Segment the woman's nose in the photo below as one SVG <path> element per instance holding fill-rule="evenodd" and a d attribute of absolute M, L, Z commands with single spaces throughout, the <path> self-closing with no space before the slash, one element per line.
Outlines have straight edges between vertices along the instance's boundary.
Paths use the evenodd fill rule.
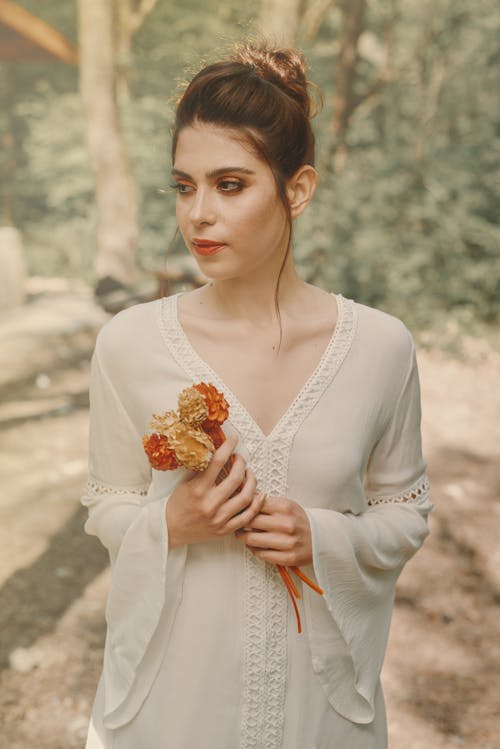
<path fill-rule="evenodd" d="M 199 187 L 195 194 L 191 207 L 191 220 L 196 224 L 213 224 L 215 221 L 215 209 L 212 198 L 209 191 Z"/>

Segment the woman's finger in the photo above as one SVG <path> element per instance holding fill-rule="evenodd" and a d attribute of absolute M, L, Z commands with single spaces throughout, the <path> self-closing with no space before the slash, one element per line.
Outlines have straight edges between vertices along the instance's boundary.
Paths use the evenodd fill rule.
<path fill-rule="evenodd" d="M 254 473 L 250 467 L 246 471 L 243 488 L 233 496 L 227 497 L 228 492 L 227 487 L 223 493 L 222 483 L 216 490 L 221 492 L 220 510 L 219 514 L 223 513 L 223 522 L 227 522 L 231 518 L 246 509 L 252 502 L 256 489 L 257 481 Z"/>
<path fill-rule="evenodd" d="M 267 549 L 283 551 L 290 550 L 294 548 L 296 544 L 296 540 L 291 536 L 285 534 L 273 532 L 261 532 L 247 531 L 249 532 L 238 533 L 238 537 L 248 546 L 254 548 Z"/>
<path fill-rule="evenodd" d="M 230 533 L 237 532 L 239 529 L 252 522 L 254 516 L 260 512 L 264 499 L 264 494 L 256 493 L 250 505 L 240 513 L 232 517 L 226 524 L 225 529 L 225 533 Z"/>
<path fill-rule="evenodd" d="M 261 511 L 254 519 L 248 529 L 248 530 L 269 531 L 275 531 L 282 530 L 282 518 L 277 515 L 273 515 L 265 514 Z"/>
<path fill-rule="evenodd" d="M 214 491 L 220 504 L 225 502 L 234 495 L 236 496 L 235 492 L 240 492 L 251 474 L 251 469 L 247 469 L 245 460 L 240 454 L 236 454 L 234 463 L 228 476 L 219 481 Z M 250 502 L 253 491 L 249 498 Z"/>
<path fill-rule="evenodd" d="M 265 514 L 285 513 L 290 511 L 290 506 L 293 502 L 285 497 L 277 496 L 272 496 L 268 495 L 264 504 L 262 512 Z"/>
<path fill-rule="evenodd" d="M 205 487 L 208 488 L 214 485 L 218 476 L 231 456 L 238 442 L 236 435 L 230 435 L 224 442 L 215 452 L 207 468 L 200 474 L 199 479 L 200 483 Z"/>
<path fill-rule="evenodd" d="M 271 564 L 278 564 L 284 566 L 307 564 L 307 560 L 301 560 L 300 556 L 295 552 L 291 551 L 284 551 L 269 549 L 264 549 L 253 547 L 248 547 L 251 552 L 258 558 Z"/>

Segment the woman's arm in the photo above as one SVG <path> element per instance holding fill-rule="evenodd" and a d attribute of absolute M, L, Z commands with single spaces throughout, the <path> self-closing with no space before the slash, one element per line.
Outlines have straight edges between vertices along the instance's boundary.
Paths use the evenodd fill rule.
<path fill-rule="evenodd" d="M 104 721 L 107 728 L 115 728 L 129 720 L 141 695 L 137 691 L 128 699 L 138 671 L 160 622 L 166 643 L 181 598 L 186 553 L 184 547 L 169 551 L 167 527 L 165 516 L 168 496 L 149 501 L 147 495 L 151 479 L 151 468 L 142 446 L 142 424 L 138 423 L 138 391 L 143 383 L 134 381 L 138 376 L 136 367 L 130 367 L 128 342 L 137 332 L 124 317 L 128 310 L 114 317 L 99 333 L 91 363 L 89 441 L 89 477 L 87 489 L 81 501 L 89 509 L 85 530 L 98 537 L 109 552 L 112 565 L 111 578 L 105 613 L 107 625 L 107 633 L 103 673 L 105 689 Z M 145 689 L 148 682 L 144 676 L 140 683 Z"/>
<path fill-rule="evenodd" d="M 88 509 L 88 519 L 85 525 L 86 532 L 97 536 L 108 550 L 112 563 L 116 557 L 126 531 L 142 511 L 151 480 L 151 468 L 142 448 L 141 436 L 132 421 L 101 357 L 101 340 L 98 336 L 91 364 L 89 395 L 90 406 L 89 419 L 89 462 L 87 486 L 81 501 Z M 157 534 L 161 515 L 161 509 L 156 502 L 156 517 L 151 518 L 151 531 Z"/>
<path fill-rule="evenodd" d="M 256 556 L 271 563 L 286 565 L 309 564 L 313 559 L 313 545 L 315 549 L 316 566 L 320 566 L 320 557 L 326 553 L 319 545 L 321 533 L 315 526 L 320 522 L 337 523 L 344 534 L 348 533 L 351 525 L 356 536 L 365 525 L 372 529 L 373 547 L 367 539 L 353 538 L 353 551 L 360 560 L 383 569 L 409 558 L 416 550 L 428 532 L 422 525 L 432 507 L 429 497 L 429 485 L 426 475 L 426 466 L 422 455 L 420 425 L 420 391 L 414 344 L 408 333 L 408 364 L 399 395 L 383 429 L 381 436 L 372 450 L 366 472 L 365 489 L 368 511 L 361 516 L 324 509 L 304 509 L 299 503 L 284 497 L 268 497 L 260 514 L 251 524 L 251 528 L 237 532 L 237 537 L 244 541 Z M 389 536 L 389 527 L 385 536 L 380 524 L 395 513 L 406 519 L 413 517 L 419 541 L 414 538 L 399 537 L 396 529 Z M 384 539 L 384 549 L 376 549 Z M 355 529 L 361 524 L 360 531 Z"/>

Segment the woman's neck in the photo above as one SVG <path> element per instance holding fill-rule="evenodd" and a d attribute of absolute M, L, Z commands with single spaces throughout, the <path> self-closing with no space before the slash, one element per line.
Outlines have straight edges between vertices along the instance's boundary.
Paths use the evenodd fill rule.
<path fill-rule="evenodd" d="M 258 278 L 238 278 L 223 280 L 213 280 L 199 290 L 199 300 L 205 314 L 214 318 L 246 321 L 256 328 L 266 328 L 277 323 L 275 297 L 277 280 L 267 274 Z M 310 290 L 307 284 L 299 277 L 293 264 L 286 263 L 282 273 L 279 286 L 278 300 L 281 316 L 295 318 L 299 316 Z"/>

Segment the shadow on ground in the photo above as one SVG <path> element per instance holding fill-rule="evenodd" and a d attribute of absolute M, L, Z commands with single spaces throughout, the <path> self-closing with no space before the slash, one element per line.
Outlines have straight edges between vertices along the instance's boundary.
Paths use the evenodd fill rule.
<path fill-rule="evenodd" d="M 60 530 L 53 535 L 46 550 L 29 566 L 18 570 L 7 580 L 0 590 L 0 671 L 9 666 L 9 654 L 18 647 L 28 648 L 42 635 L 52 632 L 61 617 L 73 602 L 81 596 L 85 588 L 104 568 L 109 562 L 107 553 L 97 539 L 86 534 L 83 527 L 88 511 L 80 506 Z"/>

